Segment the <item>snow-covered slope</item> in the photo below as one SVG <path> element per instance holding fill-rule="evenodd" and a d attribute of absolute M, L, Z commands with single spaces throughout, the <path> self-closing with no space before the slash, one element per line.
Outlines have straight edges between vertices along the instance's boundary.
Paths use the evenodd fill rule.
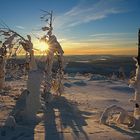
<path fill-rule="evenodd" d="M 17 81 L 7 82 L 11 85 L 11 90 L 0 94 L 0 127 L 1 125 L 0 134 L 0 140 L 39 140 L 37 139 L 44 140 L 111 140 L 109 139 L 117 140 L 121 140 L 140 139 L 140 133 L 121 127 L 115 125 L 107 126 L 99 124 L 99 120 L 102 112 L 107 107 L 115 104 L 122 107 L 128 111 L 128 112 L 132 113 L 133 107 L 131 103 L 129 103 L 129 99 L 133 98 L 134 94 L 134 90 L 128 87 L 127 83 L 123 81 L 116 80 L 111 80 L 106 77 L 99 75 L 81 75 L 79 74 L 75 76 L 65 76 L 64 84 L 65 88 L 64 94 L 60 97 L 55 97 L 53 101 L 47 105 L 47 109 L 44 113 L 41 109 L 37 115 L 43 115 L 42 120 L 33 126 L 25 124 L 23 125 L 18 124 L 14 129 L 7 129 L 2 126 L 4 123 L 9 113 L 13 108 L 21 92 L 21 88 L 26 88 L 26 83 L 24 79 Z"/>

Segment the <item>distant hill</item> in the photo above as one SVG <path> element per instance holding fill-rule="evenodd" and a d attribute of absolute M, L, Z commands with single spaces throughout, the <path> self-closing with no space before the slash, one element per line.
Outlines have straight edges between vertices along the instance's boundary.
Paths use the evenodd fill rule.
<path fill-rule="evenodd" d="M 118 74 L 118 71 L 120 67 L 124 67 L 123 68 L 127 77 L 129 77 L 131 72 L 134 71 L 135 71 L 135 61 L 133 60 L 133 56 L 129 56 L 115 55 L 71 55 L 67 56 L 64 56 L 65 62 L 65 73 L 78 73 L 76 72 L 83 73 L 89 73 L 100 74 L 109 76 L 110 75 L 114 72 L 116 74 Z M 20 64 L 24 64 L 25 62 L 25 57 L 23 56 L 18 56 L 15 62 L 15 63 Z M 57 61 L 54 61 L 54 71 L 56 66 L 57 68 Z M 37 59 L 41 58 L 41 56 L 36 56 L 36 60 Z"/>

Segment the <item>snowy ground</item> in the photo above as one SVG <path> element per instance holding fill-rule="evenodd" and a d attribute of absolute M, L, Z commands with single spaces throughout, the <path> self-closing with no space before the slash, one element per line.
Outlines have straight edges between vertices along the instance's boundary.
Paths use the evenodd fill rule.
<path fill-rule="evenodd" d="M 101 114 L 106 107 L 116 104 L 126 109 L 131 114 L 133 110 L 133 104 L 129 103 L 129 99 L 133 98 L 134 90 L 128 87 L 128 85 L 123 81 L 118 81 L 109 80 L 104 77 L 100 76 L 93 76 L 95 77 L 88 76 L 78 75 L 74 77 L 66 76 L 64 81 L 65 89 L 65 93 L 60 97 L 55 98 L 52 102 L 48 104 L 47 109 L 44 113 L 41 109 L 37 115 L 43 115 L 42 120 L 38 124 L 34 125 L 17 125 L 15 129 L 10 129 L 8 130 L 2 127 L 9 113 L 13 108 L 21 92 L 20 90 L 26 88 L 26 83 L 24 79 L 16 81 L 7 82 L 7 85 L 11 85 L 11 89 L 7 92 L 0 94 L 0 140 L 130 140 L 135 139 L 140 140 L 140 133 L 135 131 L 130 130 L 125 127 L 113 124 L 111 126 L 101 125 L 100 126 L 99 121 Z"/>

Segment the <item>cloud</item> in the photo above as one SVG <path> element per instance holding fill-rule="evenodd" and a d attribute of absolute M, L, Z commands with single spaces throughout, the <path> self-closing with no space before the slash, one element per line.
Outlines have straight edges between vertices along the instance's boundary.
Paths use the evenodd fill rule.
<path fill-rule="evenodd" d="M 16 28 L 24 30 L 25 28 L 25 27 L 18 25 L 17 24 Z"/>
<path fill-rule="evenodd" d="M 118 3 L 123 0 L 100 0 L 96 3 L 93 2 L 95 1 L 88 1 L 84 0 L 76 6 L 74 7 L 70 10 L 65 13 L 60 15 L 56 17 L 56 26 L 61 28 L 64 27 L 64 28 L 73 27 L 81 24 L 86 23 L 93 21 L 102 19 L 107 17 L 112 14 L 116 14 L 124 12 L 122 6 Z"/>
<path fill-rule="evenodd" d="M 119 32 L 115 33 L 105 33 L 93 34 L 89 35 L 95 37 L 109 36 L 125 36 L 128 35 L 126 36 L 130 35 L 134 35 L 136 33 L 130 33 L 126 32 L 128 33 L 124 32 Z"/>
<path fill-rule="evenodd" d="M 116 32 L 118 33 L 112 32 L 114 33 L 106 33 L 92 34 L 88 37 L 91 38 L 88 40 L 95 41 L 109 41 L 109 42 L 111 41 L 116 42 L 114 41 L 122 42 L 126 42 L 124 41 L 130 42 L 134 42 L 136 37 L 136 34 L 132 32 Z"/>

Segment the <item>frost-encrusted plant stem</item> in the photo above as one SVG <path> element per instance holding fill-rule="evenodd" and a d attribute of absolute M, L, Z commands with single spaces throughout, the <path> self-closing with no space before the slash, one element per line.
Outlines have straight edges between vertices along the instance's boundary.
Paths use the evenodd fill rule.
<path fill-rule="evenodd" d="M 0 56 L 0 89 L 1 91 L 4 87 L 5 83 L 5 68 L 6 60 L 4 56 Z"/>
<path fill-rule="evenodd" d="M 107 121 L 109 117 L 112 112 L 114 113 L 115 112 L 119 112 L 120 114 L 117 120 L 117 122 L 121 123 L 122 125 L 125 121 L 127 117 L 128 124 L 128 128 L 129 127 L 133 129 L 138 130 L 140 131 L 140 30 L 139 28 L 138 37 L 138 54 L 137 58 L 134 58 L 134 59 L 136 62 L 136 75 L 134 79 L 130 82 L 130 86 L 134 88 L 135 90 L 135 92 L 134 99 L 131 99 L 130 102 L 134 103 L 134 111 L 133 116 L 128 115 L 128 113 L 122 108 L 115 105 L 108 108 L 104 110 L 100 119 L 100 123 L 105 124 L 109 123 Z"/>
<path fill-rule="evenodd" d="M 46 103 L 48 100 L 48 96 L 46 95 L 51 92 L 52 84 L 52 70 L 54 58 L 54 54 L 57 54 L 59 59 L 59 72 L 57 76 L 58 81 L 57 86 L 56 94 L 61 94 L 63 87 L 62 83 L 63 75 L 63 53 L 64 53 L 61 46 L 54 35 L 52 35 L 52 11 L 50 14 L 50 26 L 48 27 L 43 28 L 44 30 L 47 29 L 47 36 L 46 34 L 43 38 L 46 43 L 48 43 L 49 47 L 49 49 L 46 56 L 45 63 L 45 68 L 43 69 L 41 69 L 37 66 L 34 55 L 33 46 L 31 39 L 32 38 L 28 35 L 27 34 L 27 39 L 24 39 L 22 36 L 15 32 L 11 30 L 8 33 L 8 36 L 11 36 L 5 42 L 3 45 L 11 45 L 14 38 L 18 36 L 20 39 L 18 42 L 26 52 L 27 53 L 28 53 L 30 57 L 28 60 L 29 64 L 29 68 L 27 84 L 27 89 L 22 92 L 21 94 L 21 98 L 18 100 L 16 105 L 10 115 L 14 116 L 15 119 L 18 120 L 29 123 L 35 122 L 36 120 L 38 110 L 41 108 L 40 93 L 40 89 L 41 83 L 43 80 L 44 72 L 45 74 L 45 83 L 44 92 L 46 96 L 45 99 Z M 5 35 L 7 32 L 4 31 Z M 10 33 L 13 35 L 9 35 Z M 4 64 L 3 68 L 4 70 L 4 66 L 5 66 Z M 0 62 L 1 63 L 5 61 Z"/>
<path fill-rule="evenodd" d="M 135 107 L 134 108 L 134 115 L 133 113 L 135 120 L 135 124 L 133 126 L 134 129 L 136 129 L 140 130 L 140 30 L 139 28 L 138 37 L 138 54 L 137 58 L 134 58 L 134 59 L 136 62 L 136 75 L 133 82 L 131 82 L 130 86 L 132 86 L 135 90 L 135 94 L 134 99 L 130 100 L 130 101 L 134 103 Z"/>
<path fill-rule="evenodd" d="M 116 105 L 113 105 L 105 109 L 103 113 L 102 114 L 101 118 L 100 119 L 100 123 L 103 124 L 107 124 L 108 122 L 109 116 L 111 116 L 115 113 L 117 113 L 118 114 L 119 112 L 119 116 L 116 118 L 116 122 L 119 123 L 124 123 L 126 119 L 129 119 L 128 114 L 125 110 L 124 108 L 123 110 L 123 108 Z"/>
<path fill-rule="evenodd" d="M 29 52 L 30 56 L 29 66 L 30 66 L 28 74 L 27 87 L 27 91 L 29 91 L 29 93 L 26 98 L 25 101 L 25 107 L 23 113 L 23 121 L 30 122 L 34 122 L 36 120 L 36 116 L 37 112 L 40 108 L 41 107 L 40 96 L 40 90 L 41 82 L 43 78 L 43 74 L 39 71 L 38 71 L 34 56 L 33 45 L 31 41 L 31 37 L 29 36 L 28 35 L 28 40 L 25 41 L 27 42 L 22 42 L 20 43 L 24 46 L 22 47 L 26 47 L 27 51 Z"/>
<path fill-rule="evenodd" d="M 48 44 L 49 48 L 47 52 L 46 60 L 45 64 L 45 82 L 44 91 L 45 101 L 48 102 L 51 98 L 48 97 L 52 94 L 50 94 L 52 88 L 55 87 L 54 90 L 55 90 L 55 94 L 60 95 L 63 91 L 63 86 L 62 82 L 63 76 L 63 53 L 64 53 L 61 46 L 57 40 L 56 36 L 52 34 L 53 27 L 52 26 L 52 12 L 42 11 L 45 12 L 44 16 L 40 18 L 48 22 L 49 24 L 49 25 L 41 28 L 43 31 L 47 31 L 47 34 L 42 37 L 41 40 L 46 42 Z M 58 59 L 59 67 L 57 72 L 55 81 L 52 80 L 52 70 L 54 59 L 54 55 L 55 53 L 58 57 Z M 49 19 L 48 17 L 49 15 Z M 47 16 L 47 20 L 46 18 Z"/>

